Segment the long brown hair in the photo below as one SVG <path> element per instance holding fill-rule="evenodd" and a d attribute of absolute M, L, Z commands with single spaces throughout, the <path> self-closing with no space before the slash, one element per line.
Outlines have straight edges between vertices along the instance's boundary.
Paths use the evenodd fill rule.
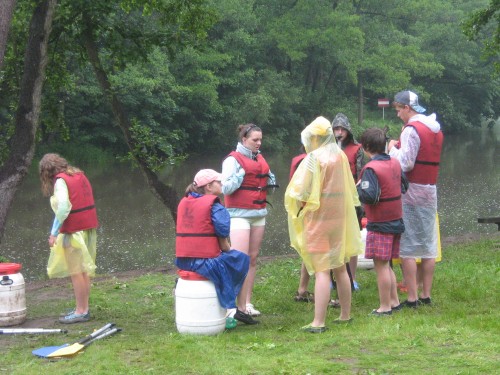
<path fill-rule="evenodd" d="M 63 172 L 69 175 L 73 175 L 74 173 L 81 172 L 81 170 L 68 164 L 67 160 L 57 154 L 53 153 L 48 153 L 43 156 L 39 163 L 39 172 L 41 184 L 41 189 L 44 196 L 49 196 L 53 194 L 54 186 L 54 177 L 59 173 Z"/>

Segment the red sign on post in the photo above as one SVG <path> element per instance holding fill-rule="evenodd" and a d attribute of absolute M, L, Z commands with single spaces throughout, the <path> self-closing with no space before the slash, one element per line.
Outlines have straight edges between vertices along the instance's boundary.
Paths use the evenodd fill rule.
<path fill-rule="evenodd" d="M 385 108 L 385 107 L 389 107 L 389 103 L 390 103 L 389 99 L 383 98 L 379 99 L 378 100 L 378 107 Z"/>

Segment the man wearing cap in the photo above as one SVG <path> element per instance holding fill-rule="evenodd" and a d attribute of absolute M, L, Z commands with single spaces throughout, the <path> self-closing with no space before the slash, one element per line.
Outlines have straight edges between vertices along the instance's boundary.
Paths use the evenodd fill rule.
<path fill-rule="evenodd" d="M 417 94 L 411 91 L 403 91 L 396 94 L 393 103 L 398 117 L 405 123 L 399 141 L 391 140 L 388 146 L 390 156 L 398 159 L 410 183 L 408 191 L 403 197 L 403 218 L 406 229 L 401 238 L 400 252 L 405 280 L 408 291 L 408 298 L 401 306 L 415 308 L 421 303 L 431 304 L 431 291 L 436 258 L 438 254 L 438 229 L 436 225 L 437 199 L 436 185 L 438 174 L 443 138 L 440 125 L 437 121 L 434 113 L 428 116 L 422 114 L 427 110 L 419 105 Z M 417 281 L 417 258 L 421 258 L 423 288 L 419 299 Z"/>

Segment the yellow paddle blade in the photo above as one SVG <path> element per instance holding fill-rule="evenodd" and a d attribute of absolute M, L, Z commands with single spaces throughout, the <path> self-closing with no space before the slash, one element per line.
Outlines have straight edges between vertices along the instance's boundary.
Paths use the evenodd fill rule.
<path fill-rule="evenodd" d="M 90 339 L 85 339 L 79 342 L 73 344 L 69 346 L 61 348 L 47 355 L 48 358 L 63 357 L 67 357 L 72 356 L 76 354 L 85 347 L 89 345 L 94 341 L 111 335 L 117 332 L 121 331 L 121 329 L 115 327 L 104 332 L 99 335 L 91 337 Z"/>
<path fill-rule="evenodd" d="M 70 356 L 74 355 L 79 352 L 79 351 L 85 347 L 85 345 L 77 343 L 75 343 L 71 345 L 57 350 L 55 352 L 51 353 L 46 357 L 50 358 L 59 357 Z"/>

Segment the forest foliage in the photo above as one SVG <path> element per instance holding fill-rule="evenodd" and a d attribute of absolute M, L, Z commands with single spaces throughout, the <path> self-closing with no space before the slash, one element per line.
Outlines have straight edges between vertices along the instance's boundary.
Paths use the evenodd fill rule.
<path fill-rule="evenodd" d="M 205 5 L 203 16 L 190 13 L 188 19 L 183 19 L 170 0 L 146 1 L 137 0 L 105 1 L 62 0 L 58 2 L 49 46 L 50 50 L 42 101 L 43 109 L 36 139 L 42 145 L 60 144 L 69 141 L 75 144 L 93 146 L 122 157 L 143 152 L 151 169 L 158 170 L 167 163 L 174 163 L 193 153 L 212 152 L 233 147 L 236 139 L 234 131 L 237 124 L 253 122 L 263 127 L 270 150 L 279 151 L 297 144 L 299 131 L 319 113 L 331 119 L 338 112 L 345 112 L 355 125 L 380 116 L 377 98 L 392 98 L 395 92 L 408 88 L 417 92 L 428 111 L 437 113 L 445 132 L 456 132 L 498 118 L 500 97 L 499 80 L 494 74 L 497 55 L 484 53 L 482 40 L 488 40 L 497 25 L 486 24 L 469 39 L 462 27 L 471 15 L 489 5 L 486 0 L 366 0 L 362 1 L 350 0 L 201 0 L 193 2 Z M 8 155 L 8 139 L 12 135 L 28 24 L 35 1 L 18 1 L 12 22 L 6 54 L 0 78 L 0 162 Z M 134 150 L 128 148 L 82 47 L 82 17 L 88 17 L 94 26 L 92 33 L 99 47 L 99 56 L 116 95 L 121 101 L 130 121 L 130 133 L 134 141 Z"/>

